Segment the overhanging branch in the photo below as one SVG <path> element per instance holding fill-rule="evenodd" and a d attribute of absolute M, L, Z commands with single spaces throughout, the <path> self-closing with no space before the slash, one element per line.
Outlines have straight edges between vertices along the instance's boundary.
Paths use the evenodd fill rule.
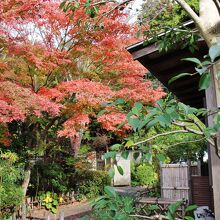
<path fill-rule="evenodd" d="M 171 134 L 182 133 L 191 133 L 186 130 L 176 130 L 174 131 L 167 132 L 159 134 L 158 134 L 154 136 L 141 141 L 135 143 L 133 146 L 137 146 L 137 145 L 145 143 L 157 138 L 162 136 L 166 136 Z"/>
<path fill-rule="evenodd" d="M 213 2 L 214 2 L 219 13 L 220 15 L 220 4 L 219 0 L 213 0 Z"/>
<path fill-rule="evenodd" d="M 185 141 L 179 142 L 168 146 L 171 147 L 177 146 L 183 144 L 187 144 L 191 143 L 200 142 L 204 140 L 206 140 L 206 139 L 204 136 L 203 138 L 195 140 L 187 141 Z"/>
<path fill-rule="evenodd" d="M 186 0 L 175 0 L 187 13 L 192 19 L 199 28 L 199 29 L 203 29 L 200 23 L 200 19 L 199 17 L 195 12 L 190 6 L 189 4 L 184 1 Z"/>

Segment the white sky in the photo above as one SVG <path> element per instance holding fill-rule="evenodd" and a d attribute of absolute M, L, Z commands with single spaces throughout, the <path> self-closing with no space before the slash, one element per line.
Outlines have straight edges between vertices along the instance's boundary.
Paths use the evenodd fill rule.
<path fill-rule="evenodd" d="M 138 12 L 137 10 L 141 9 L 141 6 L 143 2 L 143 0 L 135 0 L 131 2 L 127 7 L 130 15 L 127 21 L 127 22 L 132 23 L 133 23 L 137 20 Z"/>

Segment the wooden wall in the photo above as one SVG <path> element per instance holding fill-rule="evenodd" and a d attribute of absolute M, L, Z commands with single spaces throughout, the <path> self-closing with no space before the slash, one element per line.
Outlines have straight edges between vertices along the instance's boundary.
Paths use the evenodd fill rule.
<path fill-rule="evenodd" d="M 209 206 L 209 208 L 213 210 L 213 197 L 212 190 L 209 183 L 209 176 L 192 176 L 192 186 L 191 184 L 192 190 L 192 203 L 197 205 L 200 206 Z"/>
<path fill-rule="evenodd" d="M 191 199 L 190 188 L 190 176 L 189 172 L 188 165 L 173 164 L 164 164 L 162 165 L 161 166 L 161 190 L 162 198 L 178 200 L 185 199 L 189 201 Z"/>

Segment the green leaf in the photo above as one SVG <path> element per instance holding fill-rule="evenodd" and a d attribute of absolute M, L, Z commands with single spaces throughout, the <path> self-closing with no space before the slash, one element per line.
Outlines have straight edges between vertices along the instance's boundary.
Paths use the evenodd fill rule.
<path fill-rule="evenodd" d="M 117 205 L 114 203 L 110 203 L 109 208 L 112 212 L 113 209 L 113 211 L 117 211 Z M 99 208 L 100 208 L 100 207 L 99 206 Z"/>
<path fill-rule="evenodd" d="M 116 192 L 113 187 L 109 186 L 105 186 L 104 189 L 105 193 L 110 196 L 112 197 L 116 197 L 117 196 Z"/>
<path fill-rule="evenodd" d="M 94 8 L 96 15 L 99 11 L 99 7 L 97 6 L 92 7 Z"/>
<path fill-rule="evenodd" d="M 140 111 L 142 109 L 143 105 L 143 104 L 139 102 L 135 102 L 134 106 Z"/>
<path fill-rule="evenodd" d="M 158 123 L 158 119 L 156 118 L 152 120 L 147 123 L 146 128 L 148 129 L 154 126 L 154 125 Z"/>
<path fill-rule="evenodd" d="M 114 178 L 115 172 L 115 171 L 114 167 L 111 167 L 108 172 L 108 175 L 111 177 L 109 178 Z"/>
<path fill-rule="evenodd" d="M 169 212 L 171 211 L 168 211 L 167 216 L 169 219 L 170 220 L 175 220 L 174 215 Z"/>
<path fill-rule="evenodd" d="M 56 200 L 54 200 L 53 203 L 54 206 L 57 206 L 58 205 L 58 201 Z"/>
<path fill-rule="evenodd" d="M 202 64 L 200 60 L 196 58 L 185 58 L 181 60 L 186 61 L 188 61 L 193 62 L 201 66 L 202 66 Z"/>
<path fill-rule="evenodd" d="M 117 126 L 117 130 L 118 129 L 122 128 L 126 123 L 127 125 L 127 121 L 125 119 L 125 121 L 121 123 Z"/>
<path fill-rule="evenodd" d="M 164 162 L 166 159 L 165 155 L 161 154 L 157 154 L 156 157 L 160 160 L 158 161 Z"/>
<path fill-rule="evenodd" d="M 178 74 L 178 75 L 171 78 L 168 82 L 168 84 L 170 84 L 178 79 L 183 77 L 186 76 L 192 76 L 192 74 L 188 73 L 180 73 L 182 74 Z"/>
<path fill-rule="evenodd" d="M 185 212 L 186 213 L 194 210 L 198 208 L 198 206 L 196 205 L 188 205 L 190 206 L 186 207 Z"/>
<path fill-rule="evenodd" d="M 101 103 L 102 108 L 103 107 L 110 106 L 114 105 L 114 103 L 110 102 L 105 102 Z"/>
<path fill-rule="evenodd" d="M 132 111 L 132 113 L 138 116 L 139 116 L 140 112 L 136 107 L 133 107 L 131 111 Z"/>
<path fill-rule="evenodd" d="M 52 207 L 51 203 L 47 203 L 46 206 L 47 209 L 51 209 Z"/>
<path fill-rule="evenodd" d="M 78 220 L 90 220 L 90 216 L 88 215 L 78 218 Z"/>
<path fill-rule="evenodd" d="M 108 112 L 106 110 L 103 110 L 99 111 L 99 112 L 97 116 L 100 116 L 106 112 Z"/>
<path fill-rule="evenodd" d="M 161 126 L 164 126 L 162 127 L 170 125 L 171 121 L 171 119 L 170 115 L 165 113 L 165 114 L 158 116 L 157 119 Z"/>
<path fill-rule="evenodd" d="M 188 114 L 193 114 L 199 111 L 195 108 L 191 107 L 188 109 Z"/>
<path fill-rule="evenodd" d="M 177 111 L 174 111 L 169 114 L 171 118 L 171 120 L 175 120 L 180 118 L 180 116 Z"/>
<path fill-rule="evenodd" d="M 76 1 L 74 6 L 76 10 L 77 9 L 79 8 L 79 3 L 80 2 Z"/>
<path fill-rule="evenodd" d="M 178 107 L 182 110 L 187 114 L 188 114 L 189 108 L 191 108 L 183 103 L 179 102 L 178 105 Z"/>
<path fill-rule="evenodd" d="M 207 60 L 206 60 L 202 62 L 202 65 L 211 65 L 213 63 Z"/>
<path fill-rule="evenodd" d="M 127 159 L 129 154 L 129 151 L 124 151 L 121 153 L 121 157 L 124 157 L 122 158 Z"/>
<path fill-rule="evenodd" d="M 155 210 L 159 210 L 161 208 L 157 205 L 149 205 L 148 209 L 149 207 L 149 210 L 153 210 L 151 211 Z"/>
<path fill-rule="evenodd" d="M 103 157 L 105 159 L 109 159 L 110 158 L 115 159 L 116 157 L 117 152 L 113 151 L 112 151 L 105 153 Z"/>
<path fill-rule="evenodd" d="M 116 213 L 116 216 L 115 214 L 114 219 L 119 220 L 124 220 L 128 219 L 128 215 L 124 213 Z"/>
<path fill-rule="evenodd" d="M 109 148 L 113 151 L 118 151 L 120 149 L 121 145 L 122 144 L 115 144 L 113 145 Z"/>
<path fill-rule="evenodd" d="M 207 67 L 204 67 L 200 68 L 195 68 L 196 71 L 201 75 L 207 72 Z"/>
<path fill-rule="evenodd" d="M 51 210 L 53 214 L 56 214 L 57 213 L 57 209 L 53 207 L 52 206 Z"/>
<path fill-rule="evenodd" d="M 124 104 L 125 102 L 125 100 L 121 98 L 119 98 L 113 102 L 115 103 L 113 104 L 117 104 L 115 105 L 120 104 Z"/>
<path fill-rule="evenodd" d="M 47 194 L 45 195 L 50 196 L 51 194 L 51 192 L 49 191 L 45 193 Z"/>
<path fill-rule="evenodd" d="M 145 158 L 147 161 L 151 161 L 152 159 L 152 154 L 151 153 L 147 153 L 146 155 L 145 153 Z"/>
<path fill-rule="evenodd" d="M 219 55 L 220 57 L 220 45 L 214 45 L 210 47 L 209 52 L 209 56 L 210 56 L 212 63 Z"/>
<path fill-rule="evenodd" d="M 135 161 L 139 156 L 141 154 L 138 152 L 134 152 L 133 157 Z"/>
<path fill-rule="evenodd" d="M 64 0 L 60 5 L 59 8 L 62 9 L 66 3 Z"/>
<path fill-rule="evenodd" d="M 132 140 L 128 140 L 126 144 L 125 143 L 125 147 L 129 147 L 134 145 L 134 142 Z"/>
<path fill-rule="evenodd" d="M 171 212 L 172 217 L 173 216 L 176 210 L 182 205 L 182 201 L 178 201 L 174 203 L 172 203 L 172 204 L 168 206 L 168 210 L 170 214 Z"/>
<path fill-rule="evenodd" d="M 98 209 L 106 207 L 106 206 L 108 202 L 108 199 L 107 201 L 106 196 L 99 196 L 101 197 L 97 197 L 99 198 L 95 200 L 96 201 L 91 202 L 91 205 L 93 209 Z"/>
<path fill-rule="evenodd" d="M 138 102 L 137 101 L 134 105 L 134 106 L 131 111 L 132 111 L 132 113 L 138 116 L 139 116 L 142 108 L 143 107 L 142 103 Z"/>
<path fill-rule="evenodd" d="M 185 216 L 185 218 L 183 219 L 188 220 L 194 220 L 194 218 L 190 216 Z"/>
<path fill-rule="evenodd" d="M 129 118 L 128 121 L 129 123 L 132 127 L 134 131 L 136 131 L 140 124 L 141 123 L 139 119 L 135 118 Z"/>
<path fill-rule="evenodd" d="M 162 99 L 158 100 L 156 102 L 158 106 L 162 107 L 164 102 L 163 101 Z"/>
<path fill-rule="evenodd" d="M 214 122 L 220 123 L 220 115 L 218 114 L 217 114 L 214 119 L 216 121 Z"/>
<path fill-rule="evenodd" d="M 117 165 L 117 169 L 121 176 L 122 175 L 124 174 L 123 168 L 121 166 Z"/>
<path fill-rule="evenodd" d="M 211 75 L 208 73 L 206 73 L 202 75 L 199 81 L 199 90 L 204 90 L 208 88 L 210 84 L 211 80 Z"/>

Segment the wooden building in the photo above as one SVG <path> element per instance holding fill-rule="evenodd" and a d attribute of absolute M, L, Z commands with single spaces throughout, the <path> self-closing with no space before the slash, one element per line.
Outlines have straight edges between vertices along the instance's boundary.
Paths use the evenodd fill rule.
<path fill-rule="evenodd" d="M 190 76 L 186 76 L 178 80 L 171 84 L 168 84 L 168 82 L 172 77 L 177 75 L 180 73 L 195 73 L 195 65 L 190 62 L 180 60 L 187 57 L 196 57 L 201 58 L 208 53 L 208 49 L 205 42 L 202 40 L 198 41 L 199 50 L 192 54 L 188 48 L 182 49 L 177 46 L 176 48 L 166 52 L 159 52 L 158 47 L 154 44 L 150 44 L 145 46 L 142 41 L 128 47 L 127 49 L 132 55 L 135 60 L 137 60 L 144 66 L 170 91 L 182 102 L 193 107 L 200 108 L 204 107 L 213 109 L 213 107 L 217 107 L 217 101 L 214 90 L 214 83 L 205 91 L 199 91 L 198 86 L 200 77 L 198 75 Z M 220 219 L 220 160 L 217 156 L 214 147 L 209 146 L 209 168 L 210 174 L 209 183 L 213 190 L 214 199 L 215 215 L 215 219 Z M 205 120 L 208 125 L 211 126 L 213 122 L 213 116 L 209 116 L 209 118 Z"/>

